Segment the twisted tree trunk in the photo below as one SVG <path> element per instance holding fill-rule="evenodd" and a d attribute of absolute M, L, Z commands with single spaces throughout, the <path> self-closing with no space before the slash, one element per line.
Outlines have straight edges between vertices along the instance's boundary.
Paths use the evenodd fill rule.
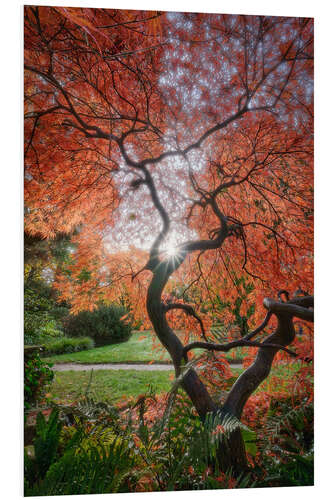
<path fill-rule="evenodd" d="M 162 344 L 168 351 L 173 361 L 176 376 L 180 376 L 182 361 L 186 359 L 184 356 L 184 347 L 181 341 L 168 324 L 166 317 L 166 313 L 161 298 L 162 292 L 169 277 L 171 271 L 168 267 L 168 263 L 161 263 L 155 271 L 148 290 L 147 299 L 147 310 L 157 336 Z M 204 420 L 207 413 L 216 411 L 217 407 L 210 396 L 207 390 L 194 369 L 190 369 L 184 377 L 182 384 L 184 389 L 191 399 L 200 417 Z"/>

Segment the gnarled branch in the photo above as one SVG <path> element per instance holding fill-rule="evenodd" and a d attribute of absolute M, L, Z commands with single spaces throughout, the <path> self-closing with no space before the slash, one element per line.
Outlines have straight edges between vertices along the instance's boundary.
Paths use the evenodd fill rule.
<path fill-rule="evenodd" d="M 305 297 L 300 297 L 287 302 L 282 302 L 274 300 L 275 299 L 265 298 L 263 302 L 265 308 L 271 312 L 277 315 L 281 314 L 285 315 L 287 314 L 293 317 L 313 322 L 314 320 L 314 315 L 313 304 L 314 306 L 313 296 L 307 296 Z"/>

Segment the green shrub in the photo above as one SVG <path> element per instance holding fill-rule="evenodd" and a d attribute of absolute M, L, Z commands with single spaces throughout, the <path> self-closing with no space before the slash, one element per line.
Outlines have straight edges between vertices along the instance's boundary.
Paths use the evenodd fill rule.
<path fill-rule="evenodd" d="M 70 337 L 77 337 L 88 336 L 94 339 L 95 344 L 97 347 L 120 342 L 127 341 L 131 334 L 132 327 L 128 320 L 124 321 L 121 318 L 126 315 L 128 311 L 124 307 L 113 305 L 111 306 L 101 306 L 97 309 L 93 311 L 83 311 L 74 316 L 73 314 L 64 319 L 64 330 L 66 335 Z"/>
<path fill-rule="evenodd" d="M 32 288 L 25 287 L 24 294 L 24 344 L 29 345 L 43 343 L 50 339 L 59 338 L 63 336 L 63 333 L 60 326 L 60 319 L 69 311 L 65 308 L 56 306 L 53 300 L 48 297 L 43 296 L 40 291 Z"/>
<path fill-rule="evenodd" d="M 35 351 L 25 355 L 24 368 L 24 407 L 25 411 L 29 410 L 38 400 L 42 398 L 46 391 L 48 385 L 53 380 L 54 374 L 50 368 L 51 364 L 42 361 L 38 352 Z"/>
<path fill-rule="evenodd" d="M 43 354 L 48 355 L 67 353 L 79 352 L 79 351 L 92 349 L 94 346 L 94 342 L 92 338 L 88 337 L 84 337 L 72 338 L 64 337 L 47 343 L 43 345 Z"/>

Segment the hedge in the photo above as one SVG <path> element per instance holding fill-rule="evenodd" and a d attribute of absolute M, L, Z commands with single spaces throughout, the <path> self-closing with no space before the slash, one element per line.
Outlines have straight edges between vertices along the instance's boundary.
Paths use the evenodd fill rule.
<path fill-rule="evenodd" d="M 80 351 L 85 350 L 91 349 L 95 346 L 93 339 L 89 337 L 84 337 L 72 338 L 64 337 L 43 345 L 43 355 L 49 355 L 67 353 L 71 353 Z"/>

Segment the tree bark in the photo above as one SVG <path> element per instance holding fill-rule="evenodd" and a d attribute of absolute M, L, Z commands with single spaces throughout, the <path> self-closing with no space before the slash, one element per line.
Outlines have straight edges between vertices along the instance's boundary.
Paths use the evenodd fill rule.
<path fill-rule="evenodd" d="M 156 334 L 164 347 L 167 349 L 173 361 L 176 376 L 180 376 L 182 363 L 185 362 L 183 352 L 184 346 L 180 340 L 170 327 L 166 319 L 166 313 L 161 300 L 161 295 L 164 287 L 169 277 L 168 269 L 166 264 L 162 263 L 154 270 L 153 277 L 148 289 L 147 300 L 147 310 Z M 223 408 L 218 406 L 213 400 L 194 369 L 190 369 L 185 375 L 182 381 L 182 387 L 190 398 L 202 421 L 204 421 L 208 413 L 215 415 L 219 411 L 223 412 Z M 247 468 L 247 463 L 244 442 L 240 430 L 238 429 L 231 433 L 229 440 L 221 444 L 217 451 L 218 460 L 220 469 L 224 471 L 232 469 L 237 473 L 244 472 Z"/>
<path fill-rule="evenodd" d="M 242 415 L 243 409 L 247 401 L 259 385 L 269 376 L 274 358 L 279 349 L 276 347 L 260 348 L 254 361 L 238 378 L 232 387 L 222 408 L 222 412 L 233 415 L 240 420 Z M 285 347 L 292 343 L 295 337 L 295 332 L 293 321 L 294 316 L 311 321 L 313 321 L 313 296 L 299 297 L 285 303 L 269 299 L 264 299 L 264 306 L 271 312 L 277 316 L 278 324 L 275 332 L 265 339 L 262 344 L 275 344 Z M 231 453 L 227 456 L 224 465 L 230 463 L 234 470 L 241 472 L 247 463 L 244 444 L 241 434 L 239 429 L 238 433 L 231 434 L 229 441 L 229 448 Z"/>
<path fill-rule="evenodd" d="M 147 311 L 155 332 L 162 344 L 168 351 L 173 361 L 176 376 L 180 376 L 182 363 L 185 363 L 183 352 L 184 346 L 178 337 L 169 326 L 166 317 L 166 313 L 162 303 L 161 296 L 162 292 L 170 274 L 170 270 L 168 268 L 168 264 L 161 263 L 154 272 L 148 291 L 147 298 Z M 190 369 L 184 377 L 182 383 L 183 388 L 189 396 L 201 419 L 204 419 L 208 412 L 213 412 L 217 410 L 217 406 L 212 399 L 204 385 L 194 370 Z"/>
<path fill-rule="evenodd" d="M 275 355 L 281 347 L 286 347 L 295 339 L 295 333 L 293 322 L 293 315 L 310 321 L 313 314 L 313 297 L 308 298 L 302 297 L 286 303 L 265 299 L 263 304 L 269 312 L 276 315 L 278 320 L 278 325 L 274 333 L 269 336 L 262 344 L 274 344 L 274 347 L 259 348 L 257 355 L 251 366 L 244 371 L 234 384 L 224 404 L 220 406 L 214 402 L 194 369 L 188 370 L 182 381 L 182 387 L 190 398 L 200 417 L 204 421 L 208 413 L 217 414 L 222 418 L 227 415 L 233 416 L 240 420 L 244 406 L 251 395 L 256 389 L 269 375 Z M 147 310 L 156 334 L 163 345 L 168 351 L 172 358 L 177 378 L 181 373 L 181 367 L 185 364 L 187 357 L 182 342 L 170 327 L 166 318 L 166 308 L 161 299 L 163 290 L 174 269 L 169 261 L 160 262 L 152 269 L 153 275 L 147 294 Z M 226 471 L 232 469 L 235 474 L 245 473 L 248 467 L 245 448 L 240 428 L 236 428 L 221 444 L 218 450 L 218 461 L 221 470 Z"/>

